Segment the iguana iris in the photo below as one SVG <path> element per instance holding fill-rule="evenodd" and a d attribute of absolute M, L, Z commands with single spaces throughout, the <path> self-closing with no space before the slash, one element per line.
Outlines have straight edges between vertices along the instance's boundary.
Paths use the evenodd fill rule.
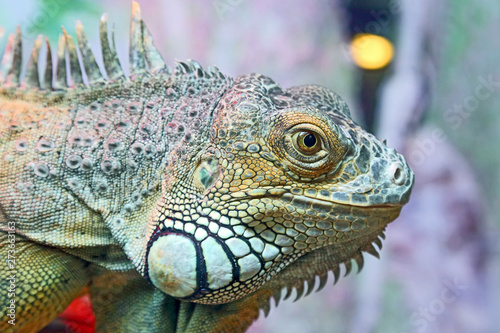
<path fill-rule="evenodd" d="M 235 332 L 245 330 L 262 310 L 269 311 L 269 297 L 280 298 L 282 288 L 303 295 L 305 280 L 310 293 L 318 276 L 323 288 L 330 270 L 338 277 L 341 263 L 350 271 L 352 258 L 362 268 L 362 250 L 377 255 L 373 242 L 380 247 L 385 226 L 397 217 L 402 206 L 408 201 L 414 177 L 403 157 L 352 122 L 346 102 L 326 88 L 313 85 L 283 89 L 271 79 L 259 74 L 243 75 L 233 80 L 215 68 L 205 70 L 195 61 L 179 62 L 173 72 L 162 61 L 140 16 L 139 5 L 133 3 L 130 40 L 130 77 L 123 74 L 112 42 L 108 41 L 107 20 L 103 15 L 100 35 L 107 80 L 100 74 L 80 23 L 76 28 L 82 63 L 78 60 L 75 43 L 65 30 L 59 41 L 54 78 L 49 43 L 44 77 L 37 76 L 42 38 L 36 40 L 24 80 L 20 82 L 21 62 L 21 34 L 10 35 L 2 64 L 0 94 L 0 295 L 2 310 L 1 332 L 36 332 L 56 317 L 84 288 L 88 286 L 99 332 Z M 72 72 L 66 73 L 66 60 Z M 82 69 L 88 79 L 84 85 Z"/>

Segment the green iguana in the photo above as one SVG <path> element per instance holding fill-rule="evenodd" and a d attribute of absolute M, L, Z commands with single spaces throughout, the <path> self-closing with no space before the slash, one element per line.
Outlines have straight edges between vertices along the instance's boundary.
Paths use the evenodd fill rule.
<path fill-rule="evenodd" d="M 233 80 L 214 67 L 204 70 L 196 61 L 178 62 L 174 72 L 164 64 L 140 15 L 139 5 L 133 2 L 130 39 L 130 76 L 124 75 L 108 33 L 106 16 L 101 20 L 100 33 L 106 80 L 99 70 L 80 23 L 76 22 L 77 43 L 82 57 L 79 62 L 74 40 L 64 30 L 58 45 L 54 76 L 51 51 L 48 41 L 45 74 L 39 78 L 38 70 L 42 38 L 36 40 L 24 79 L 20 81 L 22 50 L 20 30 L 9 37 L 1 68 L 0 107 L 0 302 L 2 310 L 1 332 L 36 332 L 52 321 L 86 287 L 90 294 L 98 332 L 243 332 L 258 316 L 260 309 L 268 313 L 270 297 L 280 300 L 282 290 L 297 290 L 297 298 L 312 291 L 317 277 L 322 289 L 331 270 L 337 280 L 342 263 L 349 273 L 353 258 L 361 270 L 364 251 L 377 255 L 373 242 L 380 248 L 385 226 L 396 218 L 408 199 L 415 177 L 402 156 L 353 123 L 346 103 L 330 90 L 313 84 L 284 90 L 270 78 L 259 74 L 242 75 Z M 82 81 L 83 70 L 88 80 Z"/>

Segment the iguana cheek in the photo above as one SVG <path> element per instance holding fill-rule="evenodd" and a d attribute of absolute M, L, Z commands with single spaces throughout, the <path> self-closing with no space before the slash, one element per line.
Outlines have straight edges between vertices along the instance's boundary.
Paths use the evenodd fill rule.
<path fill-rule="evenodd" d="M 191 240 L 183 236 L 174 234 L 170 234 L 159 238 L 152 246 L 148 257 L 149 275 L 152 282 L 157 288 L 170 295 L 176 297 L 185 297 L 194 293 L 197 287 L 197 259 L 196 248 Z"/>
<path fill-rule="evenodd" d="M 181 298 L 192 297 L 198 298 L 203 294 L 202 290 L 217 290 L 229 286 L 234 280 L 236 268 L 232 261 L 239 265 L 240 279 L 245 280 L 254 276 L 261 268 L 259 260 L 254 256 L 240 249 L 237 243 L 230 242 L 229 247 L 235 254 L 226 252 L 222 244 L 212 237 L 206 237 L 201 243 L 183 235 L 175 233 L 161 236 L 153 243 L 148 256 L 148 271 L 151 282 L 158 288 L 170 296 Z M 236 260 L 235 255 L 242 258 Z"/>
<path fill-rule="evenodd" d="M 233 279 L 233 269 L 230 261 L 222 247 L 213 237 L 209 237 L 201 243 L 201 245 L 206 266 L 208 287 L 211 289 L 218 289 L 229 285 Z"/>

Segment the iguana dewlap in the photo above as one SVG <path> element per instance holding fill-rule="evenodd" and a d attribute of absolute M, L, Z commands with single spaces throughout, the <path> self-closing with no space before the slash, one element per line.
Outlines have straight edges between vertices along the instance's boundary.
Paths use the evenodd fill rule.
<path fill-rule="evenodd" d="M 350 271 L 352 258 L 362 266 L 362 250 L 377 255 L 373 242 L 380 246 L 385 226 L 396 218 L 409 197 L 415 177 L 403 157 L 354 123 L 344 100 L 328 89 L 314 85 L 283 89 L 271 79 L 259 74 L 242 75 L 233 80 L 214 68 L 205 70 L 195 61 L 179 62 L 174 72 L 164 64 L 140 15 L 139 6 L 134 2 L 131 21 L 130 76 L 124 75 L 108 35 L 105 15 L 101 22 L 101 40 L 106 79 L 100 73 L 86 40 L 81 24 L 77 24 L 77 42 L 83 61 L 79 63 L 73 38 L 64 31 L 57 49 L 57 63 L 52 63 L 49 45 L 45 75 L 38 77 L 38 60 L 43 41 L 39 38 L 35 43 L 24 80 L 19 83 L 21 68 L 21 31 L 9 38 L 0 76 L 0 275 L 0 300 L 3 308 L 14 303 L 15 314 L 6 310 L 0 323 L 1 332 L 37 332 L 55 318 L 85 286 L 89 286 L 98 332 L 150 332 L 243 331 L 258 315 L 259 309 L 269 310 L 269 297 L 279 298 L 282 288 L 297 289 L 300 298 L 306 280 L 311 291 L 318 275 L 323 287 L 329 270 L 337 274 L 342 263 Z M 66 59 L 71 71 L 67 82 Z M 82 70 L 89 79 L 83 84 Z"/>

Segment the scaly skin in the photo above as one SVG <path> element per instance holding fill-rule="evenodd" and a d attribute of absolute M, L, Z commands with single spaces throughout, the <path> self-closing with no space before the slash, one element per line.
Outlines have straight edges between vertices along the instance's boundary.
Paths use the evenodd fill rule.
<path fill-rule="evenodd" d="M 329 269 L 337 275 L 341 263 L 350 271 L 352 258 L 362 266 L 362 250 L 377 255 L 372 243 L 379 245 L 385 226 L 397 217 L 402 206 L 408 201 L 414 178 L 403 157 L 352 122 L 346 103 L 332 92 L 319 86 L 303 86 L 282 90 L 272 79 L 258 74 L 242 75 L 233 81 L 216 70 L 203 70 L 196 62 L 180 63 L 173 74 L 164 66 L 140 17 L 139 6 L 134 2 L 131 35 L 131 78 L 125 78 L 107 41 L 106 22 L 101 25 L 104 61 L 110 80 L 104 83 L 87 47 L 82 29 L 76 28 L 90 86 L 82 86 L 72 38 L 64 34 L 58 53 L 61 58 L 66 47 L 76 88 L 65 87 L 66 70 L 59 64 L 53 91 L 41 89 L 36 71 L 37 43 L 25 82 L 19 87 L 20 34 L 9 42 L 11 65 L 4 68 L 4 82 L 0 89 L 0 254 L 3 263 L 0 269 L 0 300 L 3 308 L 15 300 L 15 321 L 5 313 L 0 324 L 1 332 L 36 332 L 56 317 L 85 287 L 89 286 L 98 332 L 243 332 L 258 315 L 259 309 L 269 310 L 269 297 L 279 299 L 282 288 L 297 289 L 300 298 L 306 280 L 311 291 L 318 275 L 323 287 Z"/>

